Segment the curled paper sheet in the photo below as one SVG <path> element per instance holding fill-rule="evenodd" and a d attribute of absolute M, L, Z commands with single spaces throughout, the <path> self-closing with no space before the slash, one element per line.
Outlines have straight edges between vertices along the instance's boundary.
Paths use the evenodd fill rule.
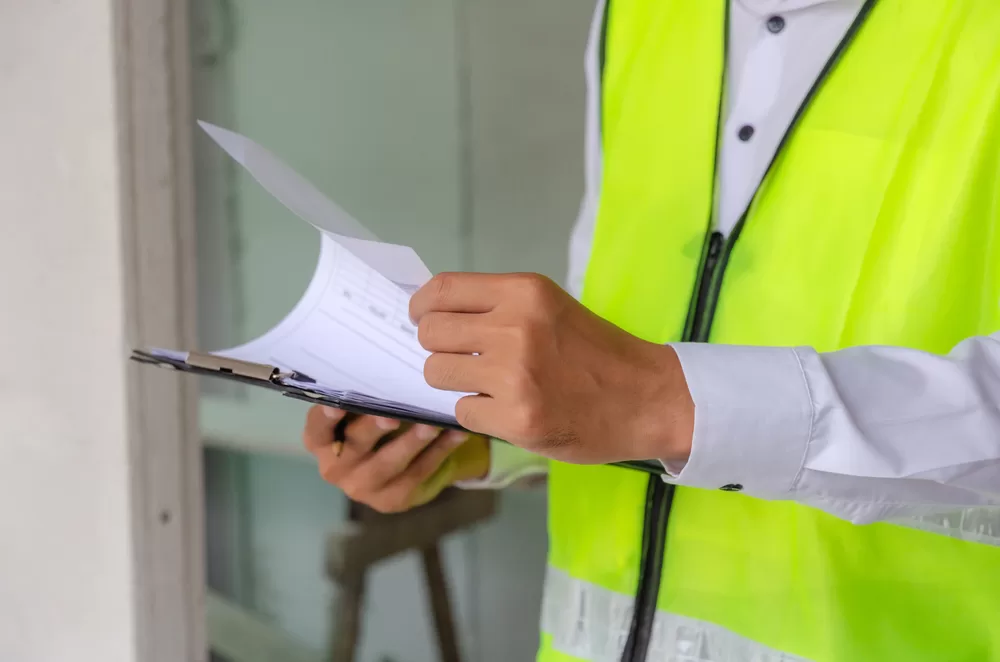
<path fill-rule="evenodd" d="M 236 161 L 267 191 L 284 206 L 339 244 L 387 279 L 410 294 L 431 278 L 431 273 L 412 247 L 382 242 L 370 231 L 334 202 L 325 196 L 308 181 L 263 147 L 245 136 L 199 120 L 199 124 L 214 141 Z"/>

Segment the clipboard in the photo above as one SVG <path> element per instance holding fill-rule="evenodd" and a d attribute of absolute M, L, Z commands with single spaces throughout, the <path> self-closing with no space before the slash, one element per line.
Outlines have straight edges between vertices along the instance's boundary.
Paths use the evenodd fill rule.
<path fill-rule="evenodd" d="M 424 380 L 422 367 L 428 353 L 418 344 L 417 331 L 407 313 L 410 295 L 431 277 L 431 272 L 411 247 L 383 242 L 268 150 L 243 135 L 200 121 L 206 133 L 280 203 L 317 229 L 321 252 L 311 281 L 298 303 L 274 328 L 246 344 L 217 353 L 146 348 L 133 350 L 131 360 L 191 374 L 224 379 L 273 391 L 283 396 L 309 403 L 334 407 L 357 415 L 373 415 L 464 431 L 454 418 L 455 403 L 463 394 L 433 389 Z M 659 461 L 620 462 L 624 467 L 654 474 L 665 474 Z"/>
<path fill-rule="evenodd" d="M 195 375 L 222 379 L 269 390 L 286 397 L 312 404 L 317 404 L 340 409 L 358 415 L 371 415 L 391 418 L 413 424 L 424 424 L 450 429 L 468 431 L 456 422 L 438 419 L 432 416 L 423 417 L 386 408 L 362 405 L 307 386 L 312 381 L 308 376 L 295 372 L 284 372 L 274 366 L 234 359 L 203 352 L 188 352 L 186 358 L 182 359 L 157 353 L 151 349 L 139 349 L 131 351 L 130 360 L 138 363 Z M 664 475 L 664 468 L 656 461 L 625 461 L 610 465 L 654 475 Z"/>

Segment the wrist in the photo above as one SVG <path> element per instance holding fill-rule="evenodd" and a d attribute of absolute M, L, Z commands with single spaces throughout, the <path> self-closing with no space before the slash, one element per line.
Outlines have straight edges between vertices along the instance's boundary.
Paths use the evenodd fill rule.
<path fill-rule="evenodd" d="M 650 345 L 649 370 L 642 380 L 643 387 L 637 400 L 640 404 L 639 410 L 633 420 L 634 428 L 630 435 L 633 442 L 633 459 L 640 460 L 686 461 L 690 455 L 694 428 L 694 403 L 678 355 L 670 345 Z"/>

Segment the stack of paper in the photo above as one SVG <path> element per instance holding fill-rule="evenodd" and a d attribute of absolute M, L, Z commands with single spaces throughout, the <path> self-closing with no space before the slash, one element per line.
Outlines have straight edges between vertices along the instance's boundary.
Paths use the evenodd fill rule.
<path fill-rule="evenodd" d="M 320 257 L 313 277 L 302 299 L 280 323 L 264 335 L 240 347 L 213 353 L 220 356 L 278 368 L 281 384 L 325 395 L 349 405 L 407 418 L 453 423 L 455 404 L 462 394 L 433 389 L 423 379 L 423 365 L 429 354 L 418 344 L 416 330 L 408 316 L 409 296 L 432 276 L 413 248 L 380 242 L 375 236 L 268 151 L 244 136 L 201 122 L 206 132 L 268 191 L 284 205 L 318 229 L 321 246 Z M 147 350 L 153 356 L 180 362 L 187 361 L 187 353 L 160 349 Z"/>

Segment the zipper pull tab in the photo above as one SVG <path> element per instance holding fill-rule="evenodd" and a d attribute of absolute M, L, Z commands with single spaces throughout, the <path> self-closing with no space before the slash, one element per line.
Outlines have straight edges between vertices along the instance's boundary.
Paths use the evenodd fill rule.
<path fill-rule="evenodd" d="M 716 231 L 711 234 L 709 241 L 706 270 L 711 271 L 714 267 L 722 251 L 725 239 L 721 232 Z"/>
<path fill-rule="evenodd" d="M 724 240 L 723 233 L 714 230 L 710 238 L 709 253 L 709 257 L 717 258 L 721 250 Z"/>

